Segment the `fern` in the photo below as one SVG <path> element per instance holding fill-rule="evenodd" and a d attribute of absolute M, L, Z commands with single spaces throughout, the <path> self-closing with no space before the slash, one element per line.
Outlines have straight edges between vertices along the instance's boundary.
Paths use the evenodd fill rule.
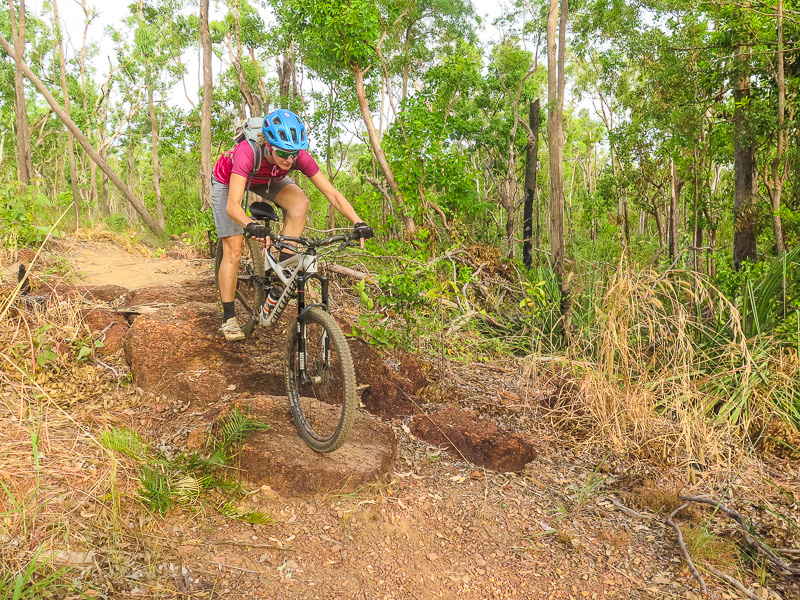
<path fill-rule="evenodd" d="M 248 417 L 243 414 L 238 408 L 234 406 L 226 418 L 222 420 L 219 429 L 219 437 L 214 440 L 215 450 L 210 460 L 224 460 L 229 461 L 233 456 L 232 449 L 242 443 L 250 432 L 264 431 L 269 429 L 269 425 Z"/>
<path fill-rule="evenodd" d="M 123 428 L 114 428 L 110 430 L 104 430 L 101 435 L 101 442 L 104 447 L 110 450 L 120 452 L 140 462 L 144 461 L 149 448 L 149 443 L 145 440 L 136 432 Z"/>
<path fill-rule="evenodd" d="M 148 465 L 142 467 L 140 478 L 141 487 L 138 491 L 139 495 L 143 502 L 161 514 L 165 513 L 172 505 L 172 490 L 169 473 L 165 472 L 166 470 L 158 465 L 154 468 Z"/>
<path fill-rule="evenodd" d="M 236 507 L 235 502 L 231 500 L 222 504 L 217 507 L 220 513 L 229 518 L 235 519 L 252 524 L 268 524 L 272 522 L 271 516 L 263 512 L 252 510 L 244 510 Z"/>

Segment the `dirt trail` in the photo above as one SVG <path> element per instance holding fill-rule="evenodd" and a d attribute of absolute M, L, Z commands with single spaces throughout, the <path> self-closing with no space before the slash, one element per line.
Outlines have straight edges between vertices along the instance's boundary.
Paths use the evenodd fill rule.
<path fill-rule="evenodd" d="M 97 572 L 90 566 L 82 572 L 106 598 L 332 599 L 507 598 L 619 598 L 700 598 L 697 583 L 681 561 L 673 530 L 621 511 L 608 497 L 618 492 L 623 475 L 630 482 L 630 467 L 599 473 L 604 461 L 539 421 L 524 433 L 534 440 L 539 456 L 519 475 L 482 470 L 416 440 L 402 420 L 392 422 L 400 446 L 391 481 L 366 486 L 355 493 L 321 495 L 308 498 L 283 497 L 267 487 L 250 489 L 237 508 L 265 511 L 274 522 L 255 526 L 221 516 L 208 497 L 197 505 L 171 509 L 163 519 L 147 513 L 135 499 L 136 471 L 128 473 L 121 542 L 107 555 L 96 549 Z M 129 288 L 200 278 L 210 273 L 209 260 L 153 259 L 105 241 L 69 240 L 62 251 L 84 284 L 117 284 Z M 155 436 L 171 407 L 162 399 L 111 386 L 75 409 L 76 420 L 95 431 L 118 424 Z M 53 487 L 80 498 L 69 519 L 85 521 L 88 540 L 105 535 L 94 528 L 97 514 L 106 515 L 106 503 L 93 492 L 98 485 L 83 467 L 52 469 Z M 470 381 L 472 395 L 489 399 L 519 392 L 512 361 L 493 376 L 483 373 L 484 387 L 473 385 L 474 367 L 450 363 L 437 373 L 443 380 Z M 11 413 L 4 414 L 0 403 L 0 439 L 31 445 Z M 102 453 L 80 458 L 74 445 L 59 460 L 105 470 Z M 731 598 L 735 595 L 706 572 L 710 600 Z M 174 452 L 186 451 L 168 439 L 153 439 L 154 446 Z M 784 598 L 800 597 L 800 589 L 787 583 Z"/>
<path fill-rule="evenodd" d="M 181 259 L 169 258 L 165 255 L 159 258 L 148 256 L 140 252 L 132 252 L 118 245 L 100 241 L 69 239 L 64 244 L 65 256 L 76 272 L 78 282 L 89 285 L 117 285 L 133 289 L 141 287 L 179 282 L 212 274 L 213 265 L 206 259 Z"/>

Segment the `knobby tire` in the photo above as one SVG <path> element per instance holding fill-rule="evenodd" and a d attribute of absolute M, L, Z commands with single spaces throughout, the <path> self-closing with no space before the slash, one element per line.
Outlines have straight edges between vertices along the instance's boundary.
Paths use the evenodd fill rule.
<path fill-rule="evenodd" d="M 315 381 L 309 384 L 302 384 L 299 374 L 298 337 L 297 322 L 290 330 L 287 342 L 285 359 L 286 371 L 286 384 L 290 407 L 295 424 L 301 437 L 313 450 L 323 453 L 335 451 L 344 444 L 351 431 L 358 402 L 353 361 L 345 336 L 331 315 L 320 308 L 312 307 L 304 317 L 306 328 L 306 370 Z M 325 336 L 329 339 L 330 350 L 327 365 L 324 359 L 323 341 Z"/>

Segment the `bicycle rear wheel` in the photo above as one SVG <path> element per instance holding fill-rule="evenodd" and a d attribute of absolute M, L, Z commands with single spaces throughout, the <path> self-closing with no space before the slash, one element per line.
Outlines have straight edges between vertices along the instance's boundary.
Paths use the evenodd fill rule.
<path fill-rule="evenodd" d="M 250 334 L 258 320 L 258 313 L 265 300 L 265 290 L 262 282 L 265 273 L 265 269 L 261 246 L 254 240 L 244 238 L 237 280 L 234 302 L 235 313 L 241 329 L 246 335 Z M 221 308 L 221 299 L 219 293 L 219 270 L 223 257 L 223 244 L 220 239 L 217 247 L 215 263 L 215 283 L 217 291 L 217 298 Z"/>
<path fill-rule="evenodd" d="M 331 452 L 339 448 L 345 443 L 353 424 L 357 403 L 355 376 L 352 358 L 344 335 L 332 316 L 320 308 L 314 307 L 303 318 L 306 351 L 304 360 L 307 380 L 302 380 L 300 371 L 299 348 L 300 336 L 297 323 L 290 330 L 286 348 L 286 383 L 291 411 L 300 436 L 316 452 Z"/>

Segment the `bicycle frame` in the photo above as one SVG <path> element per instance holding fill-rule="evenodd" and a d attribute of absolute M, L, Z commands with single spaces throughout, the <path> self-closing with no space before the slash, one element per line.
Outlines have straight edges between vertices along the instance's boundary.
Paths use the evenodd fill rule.
<path fill-rule="evenodd" d="M 284 289 L 269 317 L 268 325 L 280 318 L 295 291 L 297 296 L 298 316 L 296 320 L 298 347 L 298 362 L 300 379 L 305 385 L 312 382 L 306 371 L 306 336 L 304 316 L 314 307 L 320 307 L 329 313 L 328 294 L 328 277 L 318 274 L 316 249 L 310 248 L 304 253 L 297 252 L 289 258 L 279 262 L 275 260 L 269 250 L 264 248 L 265 272 L 264 283 L 266 287 L 268 277 L 276 277 L 284 285 Z M 320 280 L 322 298 L 320 303 L 305 304 L 305 284 L 312 279 Z M 330 342 L 326 337 L 323 341 L 323 361 L 329 362 Z M 289 275 L 284 274 L 288 271 Z"/>

